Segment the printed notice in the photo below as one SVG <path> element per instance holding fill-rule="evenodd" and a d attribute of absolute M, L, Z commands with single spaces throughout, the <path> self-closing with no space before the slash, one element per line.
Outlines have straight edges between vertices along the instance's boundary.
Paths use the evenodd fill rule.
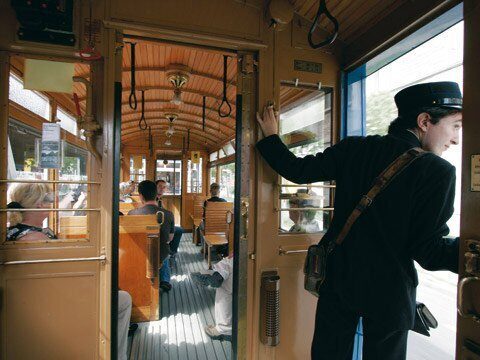
<path fill-rule="evenodd" d="M 60 125 L 57 123 L 44 123 L 42 130 L 41 153 L 41 168 L 47 168 L 56 169 L 60 168 L 61 160 L 61 150 L 60 129 Z"/>
<path fill-rule="evenodd" d="M 476 154 L 478 155 L 472 155 L 471 158 L 471 191 L 480 192 L 480 154 Z"/>

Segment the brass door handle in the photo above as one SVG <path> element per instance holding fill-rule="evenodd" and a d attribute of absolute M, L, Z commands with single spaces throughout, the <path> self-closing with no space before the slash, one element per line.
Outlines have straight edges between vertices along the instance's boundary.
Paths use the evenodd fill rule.
<path fill-rule="evenodd" d="M 480 278 L 475 276 L 469 276 L 471 277 L 466 277 L 460 280 L 458 288 L 458 297 L 457 310 L 459 315 L 464 318 L 473 320 L 476 322 L 480 323 L 480 315 L 476 313 L 473 313 L 470 309 L 466 309 L 464 305 L 464 300 L 465 296 L 466 286 L 474 282 L 480 282 Z"/>

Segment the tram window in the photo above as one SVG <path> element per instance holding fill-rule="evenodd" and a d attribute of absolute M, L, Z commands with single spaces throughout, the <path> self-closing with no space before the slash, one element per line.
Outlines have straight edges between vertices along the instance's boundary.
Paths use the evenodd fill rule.
<path fill-rule="evenodd" d="M 223 198 L 229 202 L 233 202 L 234 198 L 235 182 L 235 163 L 230 163 L 224 165 L 218 166 L 219 177 L 220 189 L 220 197 Z"/>
<path fill-rule="evenodd" d="M 280 135 L 282 140 L 295 155 L 301 157 L 319 152 L 331 145 L 331 103 L 331 91 L 314 91 L 282 85 L 280 95 L 281 104 L 280 109 Z M 279 233 L 314 233 L 326 230 L 330 222 L 331 185 L 323 183 L 308 184 L 311 186 L 298 186 L 281 177 L 278 205 L 280 217 L 279 222 Z M 306 208 L 306 210 L 296 210 L 300 208 Z"/>
<path fill-rule="evenodd" d="M 156 164 L 156 180 L 165 180 L 169 186 L 167 188 L 164 195 L 181 195 L 182 173 L 182 164 L 181 160 L 163 160 L 157 159 Z"/>
<path fill-rule="evenodd" d="M 232 140 L 231 142 L 228 142 L 224 147 L 223 145 L 222 149 L 226 156 L 227 156 L 231 155 L 235 153 L 235 150 L 234 145 Z"/>
<path fill-rule="evenodd" d="M 50 118 L 51 108 L 49 100 L 47 97 L 35 91 L 24 89 L 24 87 L 22 79 L 16 75 L 10 72 L 9 85 L 9 99 L 13 101 L 28 110 L 40 116 L 45 119 L 49 120 Z"/>
<path fill-rule="evenodd" d="M 218 159 L 218 151 L 216 151 L 212 153 L 209 156 L 209 161 L 212 162 Z"/>
<path fill-rule="evenodd" d="M 419 83 L 434 81 L 455 81 L 463 88 L 463 21 L 448 29 L 377 71 L 367 76 L 365 80 L 366 114 L 366 125 L 367 135 L 386 134 L 390 121 L 396 117 L 397 113 L 393 98 L 396 92 L 407 86 Z M 420 358 L 426 360 L 453 359 L 455 355 L 456 299 L 458 276 L 449 272 L 441 271 L 430 272 L 423 269 L 416 263 L 416 268 L 418 272 L 419 284 L 417 288 L 417 300 L 426 304 L 437 319 L 439 324 L 438 328 L 431 332 L 430 339 L 412 332 L 409 337 L 407 349 L 407 358 Z M 458 236 L 460 228 L 461 171 L 462 167 L 461 160 L 462 140 L 460 135 L 460 145 L 452 146 L 441 155 L 456 167 L 456 190 L 454 206 L 454 214 L 448 222 L 451 236 Z"/>
<path fill-rule="evenodd" d="M 217 167 L 215 166 L 209 168 L 209 183 L 211 184 L 217 182 Z"/>
<path fill-rule="evenodd" d="M 140 182 L 146 179 L 146 158 L 142 156 L 131 156 L 130 159 L 130 180 L 137 182 Z"/>
<path fill-rule="evenodd" d="M 59 109 L 58 107 L 56 116 L 60 121 L 59 123 L 61 127 L 62 128 L 67 131 L 76 136 L 78 135 L 77 130 L 77 123 L 75 118 L 71 115 L 64 111 L 60 108 Z"/>
<path fill-rule="evenodd" d="M 10 118 L 8 126 L 8 141 L 9 145 L 8 152 L 8 179 L 41 179 L 45 180 L 48 179 L 48 171 L 41 168 L 38 162 L 38 142 L 41 138 L 41 133 L 33 128 L 30 127 Z"/>
<path fill-rule="evenodd" d="M 200 157 L 199 163 L 194 164 L 188 159 L 187 166 L 187 193 L 202 193 L 202 170 L 203 158 Z"/>

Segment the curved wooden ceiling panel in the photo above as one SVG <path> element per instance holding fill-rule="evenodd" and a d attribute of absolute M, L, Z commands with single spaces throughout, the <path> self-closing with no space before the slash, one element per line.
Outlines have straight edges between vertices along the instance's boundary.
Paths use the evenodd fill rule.
<path fill-rule="evenodd" d="M 170 123 L 165 117 L 166 112 L 175 113 L 180 116 L 173 123 L 175 131 L 186 134 L 187 129 L 191 129 L 191 138 L 210 149 L 214 149 L 218 144 L 235 135 L 235 109 L 237 68 L 236 57 L 229 54 L 227 70 L 227 98 L 232 107 L 232 111 L 229 117 L 221 118 L 218 114 L 218 108 L 223 98 L 223 73 L 224 59 L 222 53 L 206 49 L 192 48 L 176 45 L 137 39 L 135 49 L 135 74 L 137 105 L 137 110 L 132 110 L 129 106 L 128 101 L 131 90 L 131 45 L 126 43 L 123 50 L 122 79 L 122 143 L 129 142 L 133 139 L 143 139 L 146 135 L 137 127 L 141 114 L 141 94 L 139 90 L 145 90 L 145 119 L 152 128 L 152 134 L 164 142 L 166 138 L 165 131 Z M 186 84 L 181 87 L 182 95 L 182 104 L 176 105 L 171 103 L 174 88 L 167 77 L 168 70 L 179 65 L 187 67 L 189 74 L 189 78 Z M 202 131 L 203 96 L 206 96 L 206 129 Z"/>

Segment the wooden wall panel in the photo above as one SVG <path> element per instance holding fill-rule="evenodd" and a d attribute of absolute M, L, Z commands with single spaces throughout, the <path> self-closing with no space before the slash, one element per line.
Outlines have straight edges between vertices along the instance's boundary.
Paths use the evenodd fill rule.
<path fill-rule="evenodd" d="M 99 338 L 98 327 L 99 312 L 98 275 L 100 266 L 99 262 L 29 265 L 12 265 L 4 267 L 4 271 L 1 283 L 2 293 L 2 332 L 4 333 L 1 354 L 1 359 L 26 359 L 51 360 L 60 359 L 97 359 Z"/>

